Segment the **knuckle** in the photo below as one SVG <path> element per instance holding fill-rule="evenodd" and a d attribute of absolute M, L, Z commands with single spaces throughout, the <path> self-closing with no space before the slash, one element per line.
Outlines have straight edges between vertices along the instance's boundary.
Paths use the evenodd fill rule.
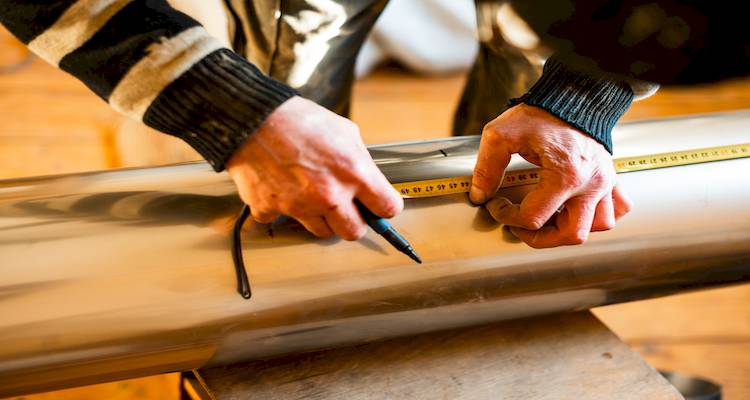
<path fill-rule="evenodd" d="M 622 215 L 628 214 L 631 210 L 632 212 L 632 204 L 627 204 L 622 206 Z"/>
<path fill-rule="evenodd" d="M 522 227 L 528 230 L 538 230 L 542 228 L 547 221 L 545 218 L 537 214 L 531 214 L 528 212 L 520 214 L 520 218 Z"/>
<path fill-rule="evenodd" d="M 400 196 L 394 195 L 389 195 L 381 198 L 377 207 L 378 214 L 383 214 L 380 216 L 387 218 L 391 218 L 395 216 L 400 213 L 403 209 L 404 204 L 403 200 Z"/>
<path fill-rule="evenodd" d="M 564 187 L 569 188 L 578 188 L 586 184 L 587 180 L 579 170 L 578 168 L 572 167 L 566 167 L 561 176 L 561 182 Z"/>
<path fill-rule="evenodd" d="M 354 134 L 358 135 L 360 134 L 360 130 L 358 125 L 353 121 L 347 118 L 343 118 L 342 125 L 343 128 L 351 134 Z"/>
<path fill-rule="evenodd" d="M 631 211 L 633 207 L 633 205 L 632 201 L 628 200 L 624 200 L 622 206 L 621 206 L 623 213 L 627 213 Z"/>
<path fill-rule="evenodd" d="M 616 225 L 616 222 L 613 220 L 606 220 L 608 221 L 604 221 L 601 227 L 604 230 L 609 230 L 613 229 Z"/>
<path fill-rule="evenodd" d="M 358 227 L 357 231 L 358 239 L 364 237 L 367 233 L 368 229 L 366 225 L 364 224 L 359 224 Z"/>
<path fill-rule="evenodd" d="M 395 217 L 397 215 L 403 210 L 404 204 L 403 199 L 399 197 L 394 197 L 392 200 L 386 201 L 383 207 L 384 217 L 389 218 Z"/>
<path fill-rule="evenodd" d="M 537 230 L 541 229 L 544 225 L 545 221 L 543 219 L 536 217 L 538 218 L 531 218 L 533 219 L 523 221 L 522 226 L 524 228 L 528 230 Z"/>
<path fill-rule="evenodd" d="M 274 221 L 278 216 L 278 215 L 282 213 L 277 210 L 268 208 L 254 209 L 251 206 L 251 212 L 252 216 L 257 222 L 264 223 L 269 223 Z"/>
<path fill-rule="evenodd" d="M 542 228 L 544 226 L 547 221 L 543 218 L 541 218 L 537 217 L 529 221 L 529 225 L 530 229 L 534 230 L 538 230 Z"/>
<path fill-rule="evenodd" d="M 600 188 L 605 189 L 608 193 L 614 186 L 614 177 L 608 175 L 603 173 L 597 173 L 590 179 L 589 183 L 596 188 Z"/>
<path fill-rule="evenodd" d="M 485 124 L 482 130 L 482 136 L 486 142 L 490 144 L 494 144 L 498 142 L 498 141 L 502 139 L 502 132 L 499 128 L 500 124 L 498 120 L 496 119 Z"/>
<path fill-rule="evenodd" d="M 568 235 L 567 239 L 567 243 L 574 245 L 584 244 L 587 240 L 589 235 L 589 231 L 584 229 L 580 229 L 572 232 Z"/>
<path fill-rule="evenodd" d="M 337 173 L 357 179 L 361 179 L 361 177 L 365 176 L 366 167 L 364 162 L 353 157 L 349 153 L 339 150 L 333 154 L 335 168 L 338 170 Z"/>
<path fill-rule="evenodd" d="M 252 215 L 258 215 L 271 213 L 275 211 L 273 207 L 270 205 L 264 202 L 257 202 L 257 200 L 254 204 L 250 205 L 250 207 Z"/>
<path fill-rule="evenodd" d="M 350 219 L 345 219 L 339 235 L 342 239 L 351 241 L 360 239 L 366 233 L 364 226 Z"/>
<path fill-rule="evenodd" d="M 298 207 L 296 201 L 288 200 L 283 200 L 276 204 L 273 208 L 278 212 L 287 215 L 295 217 L 305 217 L 309 214 L 306 208 L 302 207 Z"/>
<path fill-rule="evenodd" d="M 609 186 L 608 183 L 609 178 L 603 175 L 604 174 L 599 174 L 597 173 L 590 177 L 587 182 L 589 186 L 600 188 L 601 187 L 605 187 Z"/>
<path fill-rule="evenodd" d="M 388 204 L 381 205 L 376 214 L 384 218 L 392 218 L 398 214 L 398 212 L 397 208 L 392 205 Z"/>
<path fill-rule="evenodd" d="M 303 195 L 296 198 L 294 204 L 301 208 L 312 208 L 322 213 L 328 211 L 333 208 L 336 208 L 336 198 L 334 189 L 328 184 L 322 184 L 316 187 L 311 185 L 306 188 Z"/>
<path fill-rule="evenodd" d="M 359 239 L 365 235 L 366 231 L 363 226 L 358 226 L 354 224 L 350 224 L 352 225 L 346 227 L 341 233 L 342 239 L 349 241 L 355 241 Z"/>
<path fill-rule="evenodd" d="M 318 201 L 318 204 L 326 210 L 335 210 L 338 206 L 336 197 L 329 193 L 321 194 L 317 201 Z"/>
<path fill-rule="evenodd" d="M 359 161 L 354 163 L 344 171 L 345 174 L 356 186 L 361 187 L 374 186 L 373 182 L 376 182 L 377 173 L 380 173 L 374 163 Z"/>
<path fill-rule="evenodd" d="M 251 206 L 252 207 L 254 203 L 253 200 L 253 196 L 251 196 L 250 191 L 246 189 L 243 187 L 238 187 L 238 193 L 240 198 L 243 202 L 244 203 Z"/>

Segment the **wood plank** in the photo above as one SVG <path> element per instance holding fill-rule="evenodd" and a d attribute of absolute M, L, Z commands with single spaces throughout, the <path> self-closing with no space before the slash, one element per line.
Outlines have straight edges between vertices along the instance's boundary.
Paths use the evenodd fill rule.
<path fill-rule="evenodd" d="M 87 386 L 12 398 L 14 400 L 146 400 L 151 399 L 166 400 L 179 398 L 179 373 L 156 375 L 148 377 Z"/>
<path fill-rule="evenodd" d="M 554 399 L 677 399 L 682 398 L 659 374 L 644 362 L 589 312 L 540 317 L 397 339 L 348 348 L 331 350 L 197 371 L 216 400 L 256 398 L 293 399 L 305 398 L 328 399 L 434 399 L 439 398 L 462 399 L 521 399 L 525 400 Z"/>
<path fill-rule="evenodd" d="M 173 136 L 163 134 L 134 120 L 124 118 L 112 134 L 113 145 L 113 151 L 116 155 L 121 166 L 134 167 L 159 165 L 202 160 L 199 154 L 183 141 Z"/>
<path fill-rule="evenodd" d="M 750 78 L 742 78 L 710 84 L 676 87 L 666 87 L 659 90 L 654 96 L 634 103 L 621 120 L 627 121 L 661 117 L 673 115 L 683 115 L 744 109 L 750 108 Z"/>
<path fill-rule="evenodd" d="M 392 67 L 376 72 L 355 84 L 353 94 L 352 119 L 359 124 L 367 143 L 380 143 L 388 141 L 442 137 L 449 135 L 454 111 L 465 81 L 465 76 L 461 74 L 433 77 L 416 76 Z M 629 121 L 669 116 L 734 110 L 750 108 L 750 77 L 711 84 L 682 87 L 673 86 L 660 89 L 654 96 L 634 103 L 621 120 Z"/>
<path fill-rule="evenodd" d="M 28 141 L 43 141 L 53 137 L 57 137 L 75 139 L 100 137 L 100 129 L 111 129 L 120 124 L 124 117 L 114 111 L 102 100 L 88 93 L 70 94 L 49 93 L 41 91 L 30 91 L 23 93 L 11 93 L 0 89 L 0 115 L 11 116 L 3 119 L 0 125 L 0 138 L 7 137 L 23 138 Z"/>
<path fill-rule="evenodd" d="M 23 62 L 27 58 L 29 51 L 18 41 L 13 37 L 10 34 L 1 24 L 0 27 L 0 70 L 6 71 L 16 65 Z"/>
<path fill-rule="evenodd" d="M 629 342 L 648 340 L 659 340 L 682 341 L 697 340 L 701 341 L 709 339 L 734 341 L 740 339 L 750 340 L 750 284 L 677 295 L 656 299 L 614 305 L 595 309 L 593 313 L 622 338 Z"/>
<path fill-rule="evenodd" d="M 364 79 L 359 81 L 354 85 L 351 117 L 359 126 L 366 144 L 370 144 L 409 140 L 427 139 L 450 136 L 453 114 L 465 81 L 465 76 L 460 74 L 432 77 L 418 76 L 393 67 L 387 67 Z"/>
<path fill-rule="evenodd" d="M 24 142 L 0 139 L 0 152 L 3 156 L 0 162 L 0 179 L 6 179 L 19 177 L 78 172 L 111 168 L 111 164 L 102 150 L 102 144 L 98 141 L 85 140 L 75 141 L 57 141 L 51 140 L 47 143 Z"/>

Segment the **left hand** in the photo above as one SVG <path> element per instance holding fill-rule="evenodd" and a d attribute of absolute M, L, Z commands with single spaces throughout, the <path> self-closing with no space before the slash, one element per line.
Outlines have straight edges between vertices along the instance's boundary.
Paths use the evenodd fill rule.
<path fill-rule="evenodd" d="M 543 109 L 519 103 L 486 125 L 483 131 L 477 162 L 474 170 L 470 198 L 474 203 L 482 204 L 494 196 L 500 185 L 512 154 L 517 152 L 526 160 L 541 167 L 541 182 L 517 205 L 502 197 L 495 197 L 485 205 L 495 220 L 511 227 L 511 232 L 531 247 L 542 248 L 585 243 L 591 231 L 600 231 L 612 229 L 618 219 L 630 211 L 631 203 L 615 185 L 615 172 L 611 156 L 604 147 L 594 139 Z"/>

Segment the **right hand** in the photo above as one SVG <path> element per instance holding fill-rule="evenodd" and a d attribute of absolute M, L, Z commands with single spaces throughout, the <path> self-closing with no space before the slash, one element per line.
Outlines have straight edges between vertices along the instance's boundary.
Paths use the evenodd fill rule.
<path fill-rule="evenodd" d="M 318 237 L 329 237 L 334 234 L 346 240 L 357 240 L 366 233 L 366 226 L 353 201 L 357 198 L 374 213 L 385 218 L 392 218 L 403 209 L 403 200 L 376 166 L 363 143 L 356 124 L 335 114 L 311 101 L 294 96 L 276 109 L 256 131 L 235 151 L 225 167 L 237 186 L 240 197 L 249 205 L 254 219 L 261 223 L 270 223 L 281 214 L 293 217 Z"/>

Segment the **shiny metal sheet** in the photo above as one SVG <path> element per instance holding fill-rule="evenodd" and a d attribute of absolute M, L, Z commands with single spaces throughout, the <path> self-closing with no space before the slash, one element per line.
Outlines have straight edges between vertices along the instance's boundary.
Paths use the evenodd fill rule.
<path fill-rule="evenodd" d="M 238 296 L 230 251 L 231 225 L 241 205 L 227 176 L 214 174 L 205 164 L 195 164 L 0 181 L 0 395 L 9 395 L 220 364 L 533 315 L 573 310 L 750 280 L 750 158 L 620 175 L 621 186 L 635 201 L 635 209 L 611 231 L 593 234 L 585 245 L 536 251 L 518 242 L 480 208 L 471 206 L 464 195 L 406 201 L 406 210 L 392 222 L 422 256 L 425 264 L 416 265 L 371 232 L 361 241 L 317 240 L 292 221 L 250 226 L 242 244 L 254 297 L 249 302 Z M 750 141 L 750 111 L 619 125 L 615 135 L 617 157 Z M 374 158 L 393 182 L 471 174 L 478 140 L 472 137 L 371 147 Z M 518 198 L 529 188 L 514 188 L 505 193 Z M 526 168 L 524 161 L 513 159 L 512 168 Z"/>

